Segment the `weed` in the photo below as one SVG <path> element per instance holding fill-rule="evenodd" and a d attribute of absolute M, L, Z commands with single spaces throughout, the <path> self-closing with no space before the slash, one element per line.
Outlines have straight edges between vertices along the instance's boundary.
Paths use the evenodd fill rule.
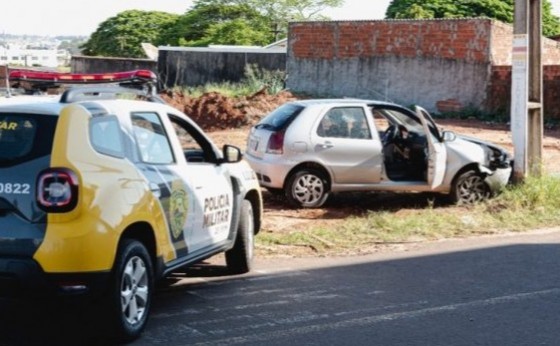
<path fill-rule="evenodd" d="M 265 233 L 256 238 L 258 244 L 276 244 L 306 246 L 323 255 L 336 255 L 365 252 L 367 247 L 382 244 L 389 244 L 457 237 L 461 237 L 508 232 L 518 232 L 539 228 L 554 227 L 560 224 L 560 178 L 548 176 L 537 178 L 527 178 L 523 184 L 509 187 L 496 197 L 480 204 L 466 207 L 449 206 L 435 208 L 433 202 L 429 202 L 427 208 L 409 210 L 405 213 L 384 211 L 371 211 L 363 216 L 350 217 L 331 227 L 320 226 L 288 233 Z"/>

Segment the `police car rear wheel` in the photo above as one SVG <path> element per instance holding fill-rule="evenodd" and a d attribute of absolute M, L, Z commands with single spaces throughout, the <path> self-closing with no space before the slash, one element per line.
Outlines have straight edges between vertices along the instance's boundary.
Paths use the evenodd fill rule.
<path fill-rule="evenodd" d="M 144 245 L 139 241 L 128 239 L 124 239 L 119 249 L 119 254 L 116 265 L 115 280 L 112 291 L 113 330 L 117 338 L 124 341 L 132 340 L 138 337 L 145 327 L 151 305 L 151 301 L 153 285 L 153 273 L 151 259 Z"/>
<path fill-rule="evenodd" d="M 225 253 L 227 268 L 233 274 L 242 274 L 250 271 L 253 259 L 254 241 L 254 217 L 252 204 L 247 200 L 243 200 L 241 207 L 241 213 L 235 243 L 233 248 Z"/>

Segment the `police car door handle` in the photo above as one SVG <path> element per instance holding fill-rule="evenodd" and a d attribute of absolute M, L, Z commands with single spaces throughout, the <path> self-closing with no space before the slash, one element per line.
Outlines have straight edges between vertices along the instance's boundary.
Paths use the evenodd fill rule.
<path fill-rule="evenodd" d="M 326 149 L 327 148 L 331 148 L 335 145 L 331 144 L 333 143 L 329 141 L 325 141 L 322 145 L 322 147 Z"/>
<path fill-rule="evenodd" d="M 157 199 L 158 198 L 161 196 L 161 190 L 157 184 L 151 182 L 149 185 L 150 190 L 154 195 Z"/>

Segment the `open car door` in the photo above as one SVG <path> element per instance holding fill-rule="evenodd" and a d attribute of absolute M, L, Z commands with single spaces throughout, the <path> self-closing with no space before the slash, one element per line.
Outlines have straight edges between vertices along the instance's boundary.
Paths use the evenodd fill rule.
<path fill-rule="evenodd" d="M 427 139 L 428 147 L 428 157 L 427 182 L 433 190 L 442 184 L 446 169 L 446 154 L 447 156 L 445 145 L 440 140 L 439 130 L 428 112 L 424 109 L 416 105 L 415 109 L 417 117 L 420 119 Z M 436 133 L 434 134 L 430 129 L 430 124 Z"/>

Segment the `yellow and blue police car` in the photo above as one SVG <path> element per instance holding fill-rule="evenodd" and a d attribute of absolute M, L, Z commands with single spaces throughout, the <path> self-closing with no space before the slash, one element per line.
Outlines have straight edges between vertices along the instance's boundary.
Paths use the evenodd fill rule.
<path fill-rule="evenodd" d="M 118 338 L 131 340 L 139 336 L 147 323 L 155 281 L 178 269 L 224 251 L 228 269 L 234 274 L 250 271 L 253 255 L 254 237 L 261 227 L 262 197 L 254 172 L 242 159 L 241 150 L 226 144 L 220 151 L 189 117 L 174 108 L 160 102 L 153 93 L 127 87 L 72 87 L 57 97 L 17 97 L 0 99 L 0 295 L 42 294 L 71 295 L 101 292 L 108 302 L 111 324 Z M 71 81 L 153 82 L 155 77 L 150 71 L 135 71 L 117 74 L 89 75 L 55 75 L 39 72 L 15 71 L 12 78 L 17 81 L 49 83 L 53 79 Z M 135 97 L 121 98 L 117 95 L 131 93 Z M 139 94 L 144 100 L 135 100 Z"/>

